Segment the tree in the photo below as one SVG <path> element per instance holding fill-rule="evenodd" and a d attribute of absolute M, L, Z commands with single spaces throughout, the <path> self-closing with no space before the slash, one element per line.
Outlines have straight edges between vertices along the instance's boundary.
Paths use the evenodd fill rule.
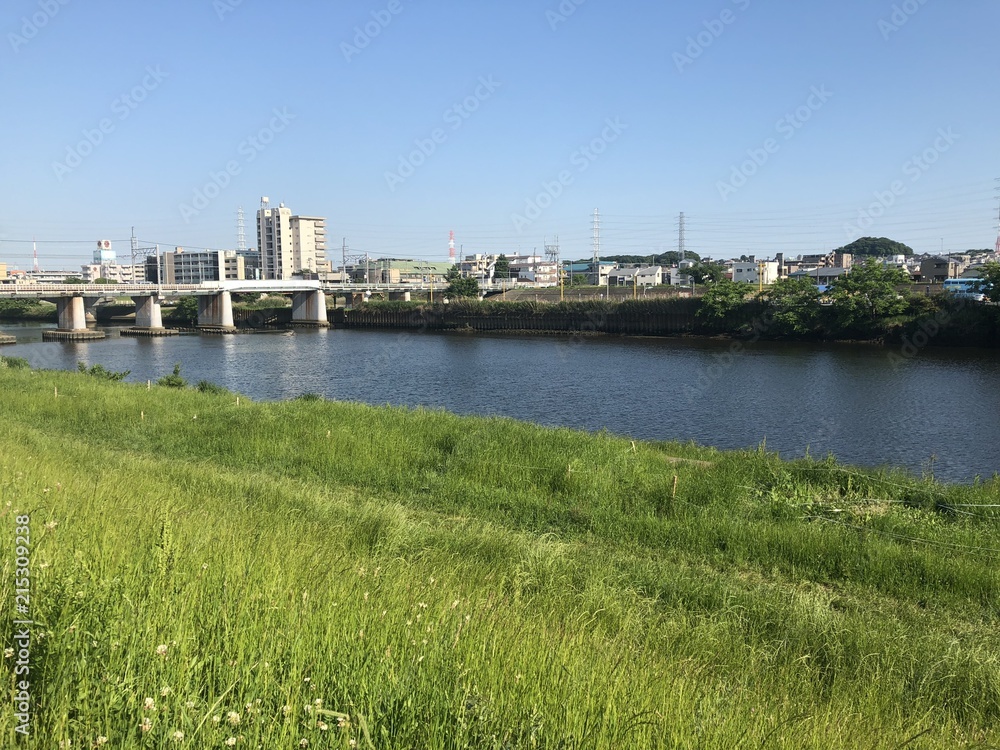
<path fill-rule="evenodd" d="M 690 275 L 696 284 L 716 284 L 726 279 L 724 266 L 714 263 L 699 262 L 684 271 L 688 275 Z"/>
<path fill-rule="evenodd" d="M 177 303 L 171 315 L 171 320 L 189 325 L 193 325 L 197 324 L 198 318 L 198 302 L 196 297 L 192 296 L 187 296 L 181 298 Z"/>
<path fill-rule="evenodd" d="M 984 280 L 981 286 L 981 290 L 991 302 L 1000 303 L 1000 263 L 994 262 L 988 262 L 984 267 L 980 277 Z"/>
<path fill-rule="evenodd" d="M 844 327 L 850 329 L 873 330 L 886 319 L 904 312 L 907 307 L 907 300 L 897 290 L 897 286 L 910 283 L 910 277 L 904 269 L 886 267 L 872 258 L 861 265 L 854 265 L 850 272 L 834 280 L 830 294 L 838 321 Z"/>
<path fill-rule="evenodd" d="M 723 277 L 720 281 L 709 286 L 707 290 L 701 299 L 701 303 L 696 314 L 701 317 L 712 319 L 722 319 L 746 302 L 747 297 L 752 291 L 752 285 L 742 282 L 735 282 Z"/>
<path fill-rule="evenodd" d="M 474 278 L 462 276 L 457 265 L 450 268 L 445 277 L 449 283 L 445 291 L 446 296 L 459 297 L 478 297 L 480 292 L 478 281 Z"/>
<path fill-rule="evenodd" d="M 63 279 L 62 284 L 83 284 L 85 283 L 82 278 L 74 276 L 68 276 Z"/>
<path fill-rule="evenodd" d="M 509 265 L 510 267 L 509 259 L 502 253 L 496 260 L 494 266 L 494 278 L 499 279 L 505 279 L 509 278 L 510 270 Z"/>
<path fill-rule="evenodd" d="M 758 295 L 771 309 L 773 323 L 777 331 L 786 334 L 801 334 L 813 331 L 819 319 L 820 311 L 819 299 L 820 293 L 818 287 L 806 278 L 783 278 L 777 280 Z"/>
<path fill-rule="evenodd" d="M 588 278 L 586 274 L 573 274 L 570 280 L 570 286 L 588 286 Z"/>
<path fill-rule="evenodd" d="M 102 285 L 114 285 L 118 284 L 118 281 L 106 278 L 101 277 L 94 280 L 92 283 Z"/>
<path fill-rule="evenodd" d="M 914 250 L 905 244 L 886 238 L 862 237 L 849 244 L 835 250 L 836 253 L 850 253 L 856 256 L 867 257 L 885 257 L 895 255 L 904 255 L 909 257 L 915 254 Z"/>

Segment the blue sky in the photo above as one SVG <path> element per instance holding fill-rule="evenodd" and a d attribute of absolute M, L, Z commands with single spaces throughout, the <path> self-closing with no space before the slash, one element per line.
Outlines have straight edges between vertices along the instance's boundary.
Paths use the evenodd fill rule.
<path fill-rule="evenodd" d="M 0 124 L 0 262 L 30 268 L 31 236 L 37 236 L 42 268 L 72 268 L 89 258 L 96 239 L 111 239 L 124 255 L 132 226 L 144 245 L 235 248 L 237 208 L 246 210 L 248 246 L 256 245 L 254 214 L 263 194 L 301 214 L 327 216 L 332 259 L 345 236 L 353 253 L 446 260 L 449 229 L 464 253 L 537 250 L 558 235 L 564 258 L 590 256 L 594 208 L 601 210 L 602 255 L 676 249 L 678 214 L 685 211 L 688 249 L 715 258 L 831 250 L 861 235 L 888 236 L 926 252 L 993 247 L 997 234 L 1000 152 L 996 49 L 1000 7 L 994 0 L 849 0 L 815 3 L 715 0 L 681 3 L 594 0 L 487 3 L 423 0 L 269 3 L 252 0 L 177 0 L 171 3 L 61 0 L 11 0 L 0 21 L 0 79 L 5 95 Z"/>

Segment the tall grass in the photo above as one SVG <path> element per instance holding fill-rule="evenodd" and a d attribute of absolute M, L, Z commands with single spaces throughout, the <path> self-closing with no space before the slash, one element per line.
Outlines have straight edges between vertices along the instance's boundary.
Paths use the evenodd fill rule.
<path fill-rule="evenodd" d="M 1000 670 L 996 637 L 999 586 L 996 512 L 1000 483 L 948 487 L 893 471 L 858 471 L 821 461 L 784 462 L 766 451 L 723 453 L 690 445 L 644 443 L 498 419 L 310 400 L 258 405 L 230 394 L 118 384 L 78 375 L 4 368 L 0 377 L 0 512 L 5 519 L 0 600 L 12 603 L 14 515 L 31 513 L 34 732 L 26 747 L 92 747 L 101 736 L 114 748 L 180 747 L 298 747 L 461 748 L 781 747 L 988 747 L 1000 743 Z M 15 746 L 12 710 L 0 711 L 0 738 Z M 8 605 L 0 618 L 5 648 L 16 618 Z M 6 684 L 12 686 L 11 660 L 3 659 Z"/>

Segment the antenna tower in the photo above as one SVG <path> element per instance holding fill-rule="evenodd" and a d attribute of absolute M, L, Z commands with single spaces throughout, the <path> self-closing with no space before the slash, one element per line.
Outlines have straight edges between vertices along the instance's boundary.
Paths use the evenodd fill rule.
<path fill-rule="evenodd" d="M 550 264 L 556 264 L 557 272 L 557 284 L 562 273 L 562 269 L 560 255 L 560 247 L 558 237 L 558 235 L 552 243 L 543 240 L 545 255 Z"/>
<path fill-rule="evenodd" d="M 237 222 L 237 249 L 239 254 L 245 254 L 246 250 L 245 221 L 244 211 L 242 206 L 238 207 Z"/>

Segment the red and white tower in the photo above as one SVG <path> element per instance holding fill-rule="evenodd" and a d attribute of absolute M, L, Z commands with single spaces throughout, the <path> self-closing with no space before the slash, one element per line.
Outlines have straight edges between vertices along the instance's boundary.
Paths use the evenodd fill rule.
<path fill-rule="evenodd" d="M 455 239 L 455 235 L 454 230 L 450 231 L 449 246 L 449 259 L 453 266 L 456 262 Z"/>

